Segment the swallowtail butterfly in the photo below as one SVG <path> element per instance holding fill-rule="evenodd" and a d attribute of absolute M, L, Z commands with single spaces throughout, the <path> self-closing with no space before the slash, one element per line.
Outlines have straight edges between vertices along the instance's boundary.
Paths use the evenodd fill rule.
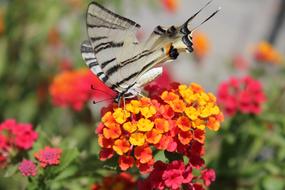
<path fill-rule="evenodd" d="M 169 27 L 157 26 L 149 37 L 145 42 L 139 43 L 136 37 L 136 33 L 140 27 L 140 25 L 129 19 L 121 16 L 107 9 L 94 1 L 89 4 L 86 17 L 87 21 L 87 31 L 89 39 L 83 42 L 81 46 L 81 50 L 82 56 L 88 66 L 95 75 L 109 87 L 118 93 L 116 100 L 119 101 L 121 97 L 126 98 L 131 98 L 140 94 L 142 86 L 153 80 L 162 74 L 162 67 L 153 68 L 158 64 L 174 60 L 178 57 L 180 53 L 185 52 L 189 53 L 193 51 L 192 42 L 192 33 L 194 29 L 190 29 L 190 22 L 206 7 L 211 3 L 211 1 L 192 16 L 181 26 L 173 26 Z M 218 9 L 202 22 L 199 26 L 214 16 L 220 9 Z"/>

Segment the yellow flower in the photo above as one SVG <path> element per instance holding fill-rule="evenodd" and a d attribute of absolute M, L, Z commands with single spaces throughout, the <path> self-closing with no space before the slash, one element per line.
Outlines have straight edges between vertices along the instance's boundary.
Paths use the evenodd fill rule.
<path fill-rule="evenodd" d="M 156 115 L 156 110 L 154 106 L 150 105 L 151 106 L 148 106 L 141 108 L 141 113 L 145 118 L 149 118 L 153 116 L 155 113 Z"/>
<path fill-rule="evenodd" d="M 125 130 L 130 133 L 132 133 L 136 131 L 137 129 L 137 127 L 135 123 L 127 122 L 128 123 L 124 123 L 123 126 L 124 130 Z"/>
<path fill-rule="evenodd" d="M 137 114 L 140 112 L 140 108 L 141 104 L 140 101 L 136 100 L 132 100 L 131 102 L 126 105 L 126 110 L 132 113 Z"/>
<path fill-rule="evenodd" d="M 142 146 L 145 142 L 145 137 L 143 133 L 134 133 L 130 136 L 129 140 L 132 145 L 137 146 Z"/>
<path fill-rule="evenodd" d="M 186 103 L 191 104 L 193 100 L 193 91 L 185 85 L 180 85 L 179 88 L 179 92 L 181 96 L 182 96 Z"/>
<path fill-rule="evenodd" d="M 141 118 L 138 122 L 137 124 L 138 128 L 139 131 L 146 132 L 152 130 L 153 126 L 154 128 L 154 123 L 152 122 L 148 119 Z"/>
<path fill-rule="evenodd" d="M 186 115 L 192 120 L 196 120 L 198 118 L 199 114 L 198 110 L 197 110 L 193 107 L 187 107 L 185 110 Z"/>
<path fill-rule="evenodd" d="M 205 125 L 205 121 L 201 119 L 196 119 L 196 120 L 192 122 L 192 126 L 195 128 L 202 130 L 204 130 L 206 126 Z"/>
<path fill-rule="evenodd" d="M 127 111 L 122 109 L 122 108 L 119 108 L 115 109 L 115 110 L 113 114 L 113 118 L 114 117 L 117 123 L 122 124 L 130 117 L 130 113 Z"/>

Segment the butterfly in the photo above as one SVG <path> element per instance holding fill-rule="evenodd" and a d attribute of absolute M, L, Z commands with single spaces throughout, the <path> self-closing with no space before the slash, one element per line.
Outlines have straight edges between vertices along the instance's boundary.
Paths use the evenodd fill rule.
<path fill-rule="evenodd" d="M 119 15 L 107 9 L 94 1 L 89 4 L 86 16 L 88 39 L 81 44 L 81 54 L 87 65 L 95 75 L 110 88 L 118 93 L 115 101 L 119 102 L 121 98 L 132 98 L 141 95 L 142 87 L 162 74 L 162 67 L 154 67 L 162 63 L 172 61 L 176 59 L 182 52 L 190 53 L 193 51 L 192 34 L 195 29 L 190 29 L 190 23 L 201 11 L 209 5 L 212 1 L 209 2 L 180 26 L 171 26 L 169 27 L 157 26 L 146 41 L 139 43 L 136 37 L 136 33 L 140 28 L 139 24 L 129 19 Z M 220 9 L 217 9 L 198 26 L 201 25 L 217 14 Z"/>

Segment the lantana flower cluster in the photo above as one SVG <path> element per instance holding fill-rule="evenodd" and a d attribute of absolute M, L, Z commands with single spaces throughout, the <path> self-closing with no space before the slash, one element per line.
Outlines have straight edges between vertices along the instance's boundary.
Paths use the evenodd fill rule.
<path fill-rule="evenodd" d="M 54 166 L 60 164 L 60 160 L 62 151 L 60 148 L 52 148 L 48 146 L 43 149 L 40 150 L 34 154 L 35 159 L 36 158 L 37 163 L 36 165 L 33 161 L 24 159 L 19 165 L 18 169 L 22 174 L 24 176 L 36 176 L 37 172 L 37 166 L 38 162 L 39 164 L 42 168 L 45 168 L 49 166 Z"/>
<path fill-rule="evenodd" d="M 3 167 L 9 157 L 11 152 L 17 151 L 21 151 L 30 149 L 38 138 L 38 134 L 33 128 L 31 124 L 25 123 L 17 123 L 15 119 L 8 119 L 6 120 L 0 124 L 0 162 Z"/>
<path fill-rule="evenodd" d="M 57 75 L 54 79 L 52 83 L 49 88 L 50 94 L 52 98 L 53 103 L 57 106 L 64 107 L 70 107 L 76 111 L 82 110 L 85 104 L 91 99 L 95 97 L 102 97 L 106 96 L 106 94 L 111 93 L 115 93 L 109 89 L 93 74 L 87 69 L 78 69 L 80 70 L 69 71 L 65 71 Z M 99 90 L 92 90 L 91 87 L 93 84 Z M 106 93 L 102 93 L 102 91 Z"/>
<path fill-rule="evenodd" d="M 128 173 L 124 172 L 121 173 L 105 177 L 104 177 L 101 183 L 96 183 L 92 185 L 91 190 L 131 190 L 135 189 L 136 185 L 136 182 L 134 177 Z"/>
<path fill-rule="evenodd" d="M 281 64 L 284 58 L 282 56 L 277 50 L 272 47 L 272 45 L 267 42 L 260 42 L 256 47 L 254 54 L 257 61 L 262 62 L 274 64 Z"/>
<path fill-rule="evenodd" d="M 138 184 L 138 190 L 146 190 L 155 189 L 159 190 L 170 189 L 177 190 L 182 188 L 185 189 L 194 190 L 198 189 L 199 190 L 203 190 L 205 186 L 210 186 L 213 181 L 215 181 L 216 175 L 214 170 L 210 169 L 205 169 L 201 171 L 201 175 L 198 177 L 193 175 L 193 168 L 189 162 L 186 166 L 183 161 L 179 160 L 175 160 L 170 163 L 164 163 L 160 161 L 157 161 L 154 166 L 154 170 L 150 174 L 146 180 L 140 180 Z"/>
<path fill-rule="evenodd" d="M 230 116 L 234 116 L 238 112 L 246 114 L 259 114 L 262 110 L 262 104 L 266 101 L 266 97 L 263 90 L 262 84 L 258 81 L 249 76 L 241 78 L 232 77 L 227 81 L 223 82 L 219 85 L 218 92 L 218 100 L 219 104 L 223 107 L 225 113 Z"/>
<path fill-rule="evenodd" d="M 219 129 L 223 116 L 219 108 L 216 104 L 216 99 L 214 95 L 210 93 L 206 93 L 199 85 L 193 83 L 189 86 L 185 85 L 180 85 L 175 88 L 163 92 L 158 99 L 143 98 L 139 100 L 132 100 L 124 106 L 126 108 L 115 108 L 111 111 L 107 112 L 102 118 L 102 123 L 100 123 L 97 129 L 99 146 L 101 146 L 100 159 L 103 160 L 109 159 L 115 155 L 119 155 L 119 165 L 122 170 L 126 170 L 130 168 L 134 165 L 139 169 L 141 173 L 149 173 L 152 169 L 155 162 L 153 152 L 157 150 L 161 150 L 188 156 L 191 165 L 197 167 L 201 167 L 204 163 L 201 157 L 204 153 L 205 131 L 206 128 L 216 131 Z"/>

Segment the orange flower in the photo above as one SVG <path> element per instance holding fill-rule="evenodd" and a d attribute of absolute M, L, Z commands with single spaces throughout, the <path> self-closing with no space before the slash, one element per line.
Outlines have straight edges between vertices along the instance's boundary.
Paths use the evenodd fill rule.
<path fill-rule="evenodd" d="M 175 12 L 178 8 L 180 3 L 180 0 L 161 0 L 163 5 L 165 9 L 171 12 Z"/>
<path fill-rule="evenodd" d="M 155 127 L 160 133 L 164 133 L 169 131 L 170 130 L 170 126 L 168 121 L 162 118 L 157 118 L 156 120 L 155 118 L 154 124 L 155 122 Z"/>
<path fill-rule="evenodd" d="M 159 110 L 162 115 L 165 119 L 172 119 L 174 116 L 174 112 L 169 105 L 161 105 Z"/>
<path fill-rule="evenodd" d="M 134 162 L 134 158 L 130 156 L 120 156 L 119 161 L 119 165 L 122 170 L 125 171 L 133 166 Z"/>
<path fill-rule="evenodd" d="M 172 92 L 164 91 L 161 96 L 161 99 L 165 101 L 167 103 L 169 103 L 179 99 L 179 96 L 176 94 Z"/>
<path fill-rule="evenodd" d="M 261 42 L 256 46 L 255 53 L 255 59 L 258 61 L 270 63 L 275 64 L 281 64 L 283 60 L 281 59 L 283 59 L 280 53 L 272 47 L 272 45 L 267 42 Z"/>
<path fill-rule="evenodd" d="M 144 164 L 150 161 L 150 159 L 151 161 L 153 157 L 152 156 L 152 151 L 150 147 L 146 146 L 139 146 L 135 148 L 134 154 L 136 159 L 140 161 L 140 163 Z"/>
<path fill-rule="evenodd" d="M 188 145 L 191 141 L 193 138 L 192 132 L 190 131 L 180 131 L 178 135 L 178 138 L 180 142 L 184 145 Z"/>
<path fill-rule="evenodd" d="M 108 139 L 103 136 L 104 135 L 99 135 L 98 138 L 98 143 L 100 147 L 105 148 L 111 148 L 114 142 L 112 139 Z"/>
<path fill-rule="evenodd" d="M 183 101 L 179 99 L 175 100 L 169 103 L 171 104 L 169 104 L 170 106 L 173 110 L 175 112 L 181 113 L 185 110 L 186 106 L 184 102 L 185 101 Z"/>
<path fill-rule="evenodd" d="M 130 143 L 125 139 L 118 139 L 114 142 L 113 149 L 118 155 L 123 155 L 123 154 L 128 152 L 130 149 Z"/>
<path fill-rule="evenodd" d="M 183 131 L 189 131 L 191 128 L 191 122 L 188 117 L 182 116 L 181 117 L 180 116 L 176 122 L 179 128 Z"/>
<path fill-rule="evenodd" d="M 204 58 L 209 52 L 210 48 L 210 44 L 209 40 L 205 34 L 201 32 L 195 32 L 193 35 L 193 43 L 194 53 L 198 60 L 200 60 Z"/>
<path fill-rule="evenodd" d="M 104 97 L 107 95 L 103 95 L 98 91 L 90 89 L 92 84 L 99 90 L 111 95 L 107 97 L 109 98 L 114 95 L 114 92 L 110 89 L 97 77 L 88 69 L 87 69 L 82 69 L 71 71 L 65 71 L 55 76 L 49 88 L 49 92 L 52 98 L 52 102 L 57 106 L 62 107 L 70 107 L 76 111 L 81 111 L 84 105 L 87 101 L 96 97 Z"/>
<path fill-rule="evenodd" d="M 108 127 L 109 128 L 104 128 L 103 130 L 103 134 L 106 139 L 115 139 L 119 138 L 122 132 L 121 131 L 120 125 L 119 125 L 115 123 L 113 123 L 113 124 Z"/>
<path fill-rule="evenodd" d="M 160 139 L 161 141 L 162 135 L 159 130 L 155 129 L 152 130 L 146 133 L 146 140 L 148 143 L 155 144 L 159 143 Z"/>
<path fill-rule="evenodd" d="M 115 123 L 115 120 L 111 112 L 107 112 L 102 118 L 102 123 L 103 121 L 104 125 L 108 127 L 114 123 Z"/>
<path fill-rule="evenodd" d="M 193 138 L 202 144 L 204 144 L 205 140 L 205 132 L 206 131 L 197 129 L 193 131 L 195 132 L 194 133 Z"/>

